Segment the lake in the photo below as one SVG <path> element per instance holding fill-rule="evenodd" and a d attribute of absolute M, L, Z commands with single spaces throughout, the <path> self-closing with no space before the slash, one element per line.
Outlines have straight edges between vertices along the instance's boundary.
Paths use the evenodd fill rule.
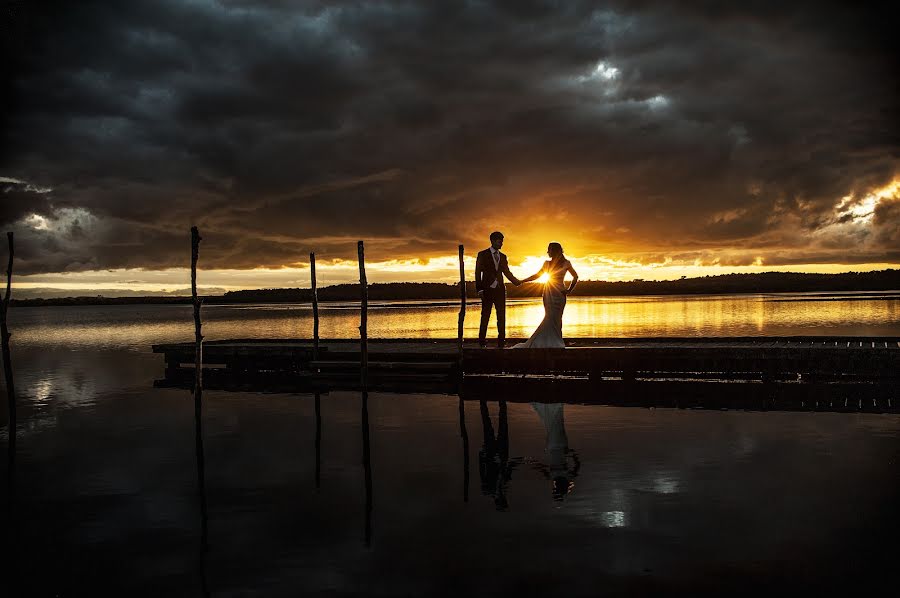
<path fill-rule="evenodd" d="M 570 297 L 564 316 L 564 336 L 573 337 L 865 335 L 900 336 L 900 299 L 898 293 L 857 293 L 827 295 L 809 294 L 726 295 L 720 296 Z M 10 309 L 10 320 L 19 345 L 78 348 L 93 347 L 147 351 L 153 343 L 193 341 L 191 306 L 155 305 L 97 306 Z M 210 305 L 203 308 L 205 339 L 312 337 L 312 311 L 310 305 L 271 305 Z M 457 334 L 458 303 L 400 302 L 371 302 L 367 327 L 371 338 L 455 338 Z M 359 306 L 351 303 L 327 303 L 320 306 L 320 337 L 325 338 L 358 338 Z M 543 319 L 543 309 L 540 298 L 510 300 L 507 309 L 507 337 L 527 337 Z M 471 303 L 466 311 L 465 337 L 477 338 L 480 306 Z M 497 336 L 493 320 L 488 334 Z"/>
<path fill-rule="evenodd" d="M 12 308 L 9 316 L 19 412 L 14 486 L 4 485 L 5 542 L 16 550 L 6 576 L 23 589 L 10 595 L 421 596 L 571 595 L 753 595 L 763 592 L 835 591 L 874 592 L 889 581 L 898 526 L 900 419 L 896 415 L 643 409 L 564 404 L 566 397 L 547 397 L 547 406 L 501 402 L 492 397 L 461 403 L 456 396 L 411 394 L 333 392 L 316 397 L 303 393 L 204 392 L 203 420 L 207 545 L 204 551 L 191 393 L 152 387 L 165 365 L 149 344 L 193 340 L 190 306 L 88 306 L 71 308 Z M 900 335 L 900 301 L 876 296 L 742 295 L 713 297 L 572 298 L 566 312 L 566 336 Z M 309 306 L 204 306 L 204 332 L 207 339 L 310 336 Z M 454 337 L 457 306 L 374 305 L 369 318 L 370 337 Z M 322 337 L 356 337 L 359 314 L 351 303 L 322 306 Z M 541 318 L 539 299 L 510 303 L 507 334 L 525 337 Z M 478 311 L 476 305 L 467 310 L 467 337 L 477 334 Z M 4 408 L 0 433 L 6 444 L 9 430 Z"/>

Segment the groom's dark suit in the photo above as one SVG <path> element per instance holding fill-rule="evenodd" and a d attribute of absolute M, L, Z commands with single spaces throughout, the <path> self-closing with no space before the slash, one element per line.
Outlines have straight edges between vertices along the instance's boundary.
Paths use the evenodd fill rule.
<path fill-rule="evenodd" d="M 491 247 L 478 253 L 476 261 L 475 274 L 476 291 L 483 291 L 481 317 L 479 333 L 479 342 L 482 347 L 485 343 L 486 334 L 492 307 L 496 308 L 498 332 L 498 346 L 503 347 L 505 339 L 505 303 L 506 295 L 505 290 L 504 275 L 514 282 L 518 279 L 510 272 L 506 255 L 497 250 L 498 258 L 496 263 Z"/>

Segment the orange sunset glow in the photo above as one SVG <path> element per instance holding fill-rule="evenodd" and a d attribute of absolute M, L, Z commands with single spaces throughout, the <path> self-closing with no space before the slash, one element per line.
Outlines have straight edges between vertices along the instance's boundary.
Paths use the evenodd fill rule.
<path fill-rule="evenodd" d="M 563 226 L 529 225 L 527 217 L 521 224 L 508 226 L 505 250 L 510 256 L 510 265 L 522 276 L 537 272 L 546 260 L 546 239 L 557 239 L 569 234 L 564 249 L 584 280 L 626 281 L 635 279 L 662 280 L 733 273 L 788 272 L 830 273 L 879 270 L 898 267 L 898 261 L 852 262 L 804 262 L 802 257 L 818 250 L 835 253 L 833 247 L 844 241 L 861 240 L 863 244 L 875 242 L 879 226 L 885 226 L 883 213 L 890 215 L 900 210 L 900 181 L 895 179 L 889 184 L 859 195 L 847 195 L 835 201 L 830 218 L 800 247 L 788 252 L 782 247 L 771 248 L 709 247 L 687 251 L 668 251 L 653 238 L 622 229 L 606 233 L 603 225 L 592 231 L 565 231 Z M 99 290 L 108 295 L 143 293 L 156 294 L 185 294 L 187 271 L 183 268 L 149 269 L 143 268 L 119 269 L 33 274 L 18 277 L 13 286 L 26 297 L 33 296 L 90 293 Z M 309 286 L 309 264 L 301 261 L 275 266 L 240 269 L 211 268 L 204 271 L 200 287 L 212 292 L 242 289 Z M 458 257 L 449 253 L 426 257 L 367 261 L 370 282 L 455 282 L 458 278 Z M 318 275 L 320 285 L 354 282 L 358 279 L 358 264 L 353 260 L 328 257 L 327 253 L 319 256 Z M 37 234 L 53 234 L 58 224 L 33 213 L 21 223 Z M 787 217 L 774 223 L 771 239 L 779 237 L 786 242 L 796 237 L 790 226 L 794 219 Z M 476 244 L 473 249 L 467 249 L 465 267 L 468 272 L 474 271 L 474 252 L 482 248 Z M 605 248 L 609 253 L 591 253 Z M 546 274 L 538 282 L 546 282 Z"/>

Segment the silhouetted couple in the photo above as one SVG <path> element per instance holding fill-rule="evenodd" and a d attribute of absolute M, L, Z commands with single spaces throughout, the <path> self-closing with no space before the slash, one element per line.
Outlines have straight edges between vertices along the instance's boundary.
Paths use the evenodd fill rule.
<path fill-rule="evenodd" d="M 498 348 L 505 348 L 506 290 L 504 280 L 505 275 L 515 286 L 535 280 L 546 274 L 547 278 L 543 288 L 544 319 L 526 342 L 517 344 L 512 348 L 556 348 L 565 347 L 562 335 L 562 318 L 567 296 L 575 287 L 579 278 L 571 264 L 564 256 L 562 246 L 554 241 L 548 245 L 547 253 L 550 258 L 538 272 L 522 280 L 517 279 L 509 269 L 507 256 L 500 251 L 505 238 L 499 231 L 490 234 L 491 247 L 478 253 L 475 270 L 476 288 L 482 301 L 479 341 L 481 347 L 486 347 L 486 333 L 492 309 L 496 309 L 498 332 Z M 566 272 L 574 277 L 567 288 L 564 283 Z"/>

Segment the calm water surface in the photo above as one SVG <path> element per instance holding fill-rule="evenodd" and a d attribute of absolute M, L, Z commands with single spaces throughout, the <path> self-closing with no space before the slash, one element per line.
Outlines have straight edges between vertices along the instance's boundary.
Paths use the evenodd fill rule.
<path fill-rule="evenodd" d="M 546 397 L 553 406 L 468 400 L 462 407 L 454 396 L 370 394 L 365 415 L 359 393 L 336 392 L 321 396 L 318 422 L 313 395 L 204 392 L 205 483 L 208 508 L 208 550 L 202 551 L 192 396 L 186 391 L 151 387 L 164 370 L 161 356 L 149 353 L 149 343 L 191 339 L 190 308 L 173 306 L 19 309 L 11 310 L 19 418 L 14 501 L 4 486 L 4 515 L 16 558 L 4 563 L 25 595 L 420 596 L 571 595 L 710 595 L 840 589 L 868 593 L 885 582 L 896 555 L 900 418 L 892 415 L 655 410 L 564 405 L 565 397 Z M 775 302 L 765 296 L 720 298 L 643 298 L 571 301 L 568 336 L 739 334 L 898 334 L 897 301 Z M 206 338 L 308 336 L 310 314 L 301 306 L 204 308 Z M 384 307 L 370 317 L 371 336 L 453 336 L 457 308 Z M 357 313 L 339 306 L 323 310 L 323 336 L 353 336 Z M 529 333 L 538 303 L 525 301 L 509 310 L 513 332 Z M 371 485 L 367 517 L 366 447 Z M 4 408 L 0 435 L 9 438 Z M 363 432 L 364 414 L 368 419 L 368 447 Z"/>
<path fill-rule="evenodd" d="M 715 336 L 840 335 L 900 335 L 900 299 L 887 299 L 877 294 L 857 295 L 841 299 L 842 295 L 778 294 L 768 295 L 619 297 L 611 298 L 571 297 L 564 315 L 564 336 L 571 337 Z M 145 352 L 152 343 L 193 341 L 191 306 L 86 306 L 82 307 L 18 308 L 9 312 L 17 343 L 38 346 L 128 348 Z M 242 338 L 309 338 L 312 334 L 312 317 L 310 305 L 262 305 L 212 306 L 203 307 L 204 333 L 207 339 Z M 456 338 L 459 305 L 438 305 L 383 302 L 371 304 L 368 322 L 370 338 Z M 358 338 L 359 306 L 345 303 L 323 304 L 320 311 L 320 335 L 324 338 Z M 509 300 L 507 319 L 507 337 L 528 337 L 544 317 L 541 299 Z M 477 338 L 480 306 L 472 304 L 467 308 L 465 333 L 468 338 Z M 492 319 L 491 334 L 496 334 Z"/>

